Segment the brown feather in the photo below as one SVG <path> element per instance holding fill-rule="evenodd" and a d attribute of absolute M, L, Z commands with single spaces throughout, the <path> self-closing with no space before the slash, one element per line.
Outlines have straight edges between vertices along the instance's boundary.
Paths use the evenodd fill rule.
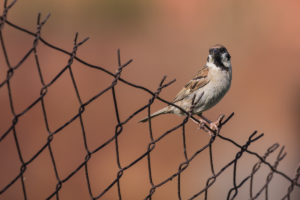
<path fill-rule="evenodd" d="M 185 86 L 176 96 L 173 101 L 174 103 L 180 101 L 184 99 L 192 93 L 202 87 L 206 85 L 209 81 L 207 77 L 208 75 L 208 71 L 209 71 L 207 66 L 204 66 L 204 67 L 200 69 L 194 78 L 188 82 Z"/>

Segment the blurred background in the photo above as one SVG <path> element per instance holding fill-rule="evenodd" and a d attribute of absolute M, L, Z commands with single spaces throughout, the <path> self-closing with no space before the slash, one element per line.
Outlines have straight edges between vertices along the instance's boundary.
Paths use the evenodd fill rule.
<path fill-rule="evenodd" d="M 277 168 L 293 178 L 300 159 L 299 155 L 300 127 L 300 24 L 299 1 L 241 1 L 237 0 L 221 1 L 216 0 L 204 1 L 155 0 L 151 1 L 127 0 L 92 0 L 88 1 L 74 0 L 19 0 L 8 14 L 8 20 L 35 33 L 37 13 L 42 12 L 42 20 L 49 12 L 52 15 L 42 30 L 42 37 L 49 42 L 71 52 L 75 33 L 79 31 L 79 40 L 89 36 L 90 40 L 78 49 L 77 56 L 90 63 L 101 66 L 114 73 L 117 68 L 117 49 L 120 48 L 123 62 L 133 58 L 134 62 L 123 71 L 122 77 L 136 84 L 144 86 L 155 91 L 163 75 L 167 75 L 169 80 L 176 78 L 176 82 L 161 93 L 161 97 L 171 101 L 180 89 L 205 63 L 209 47 L 215 44 L 224 44 L 232 56 L 233 76 L 231 89 L 220 103 L 203 115 L 214 121 L 221 114 L 228 114 L 235 111 L 235 116 L 222 130 L 221 134 L 232 139 L 240 144 L 244 144 L 255 129 L 266 134 L 263 138 L 250 146 L 249 149 L 263 155 L 267 148 L 276 142 L 284 145 L 287 156 Z M 108 92 L 89 105 L 83 115 L 89 148 L 93 150 L 114 135 L 116 120 L 111 92 Z M 69 73 L 64 73 L 48 90 L 45 101 L 50 130 L 54 131 L 75 115 L 78 111 L 79 105 Z M 55 135 L 52 146 L 60 178 L 63 179 L 84 161 L 85 152 L 79 119 L 74 122 Z M 180 163 L 184 161 L 181 130 L 170 134 L 159 142 L 151 154 L 153 183 L 158 184 L 176 172 Z M 40 104 L 38 104 L 20 118 L 16 126 L 16 130 L 24 160 L 28 161 L 47 141 L 47 133 Z M 57 183 L 48 150 L 46 149 L 28 166 L 24 175 L 28 199 L 44 199 L 54 192 Z M 40 96 L 41 85 L 33 55 L 15 72 L 11 82 L 12 97 L 16 113 L 21 112 Z M 150 141 L 147 124 L 136 123 L 147 114 L 146 110 L 128 122 L 119 138 L 121 166 L 126 166 L 145 152 Z M 114 142 L 92 156 L 89 162 L 89 173 L 93 195 L 99 195 L 116 177 L 118 171 Z M 121 191 L 124 199 L 144 199 L 151 187 L 148 176 L 147 160 L 143 159 L 125 172 L 121 180 Z M 185 200 L 201 190 L 210 176 L 209 153 L 207 149 L 197 157 L 182 175 L 182 196 Z M 75 62 L 72 67 L 80 94 L 84 102 L 111 84 L 112 78 L 104 73 Z M 5 187 L 19 172 L 21 166 L 12 132 L 0 144 L 0 188 Z M 120 83 L 116 88 L 121 121 L 147 103 L 151 96 L 144 92 Z M 10 60 L 14 67 L 27 51 L 32 47 L 33 37 L 4 25 L 3 35 Z M 49 83 L 60 70 L 66 66 L 69 57 L 39 43 L 38 53 L 45 82 Z M 85 178 L 84 167 L 65 183 L 59 193 L 61 199 L 90 199 Z M 233 159 L 238 151 L 232 144 L 217 140 L 213 147 L 216 172 Z M 187 126 L 187 152 L 189 156 L 209 142 L 210 137 L 190 121 Z M 217 179 L 216 183 L 209 191 L 209 199 L 225 199 L 228 191 L 233 185 L 232 180 L 233 168 L 231 167 Z M 13 118 L 10 110 L 7 87 L 0 88 L 0 131 L 1 135 L 10 127 Z M 167 115 L 152 120 L 154 137 L 156 138 L 183 120 L 177 116 Z M 276 174 L 270 185 L 270 199 L 279 199 L 286 194 L 289 182 Z M 175 179 L 156 190 L 152 199 L 177 199 L 177 181 Z M 245 154 L 238 162 L 238 182 L 250 174 L 253 164 L 258 161 L 255 157 Z M 20 179 L 2 195 L 1 199 L 23 199 Z M 268 168 L 264 166 L 256 177 L 255 192 L 265 183 Z M 6 78 L 6 67 L 2 49 L 0 55 L 0 82 Z M 239 190 L 238 199 L 249 199 L 249 182 Z M 106 193 L 103 199 L 118 199 L 116 185 Z M 156 101 L 152 107 L 152 111 L 161 108 L 164 104 Z M 300 195 L 298 187 L 291 199 L 297 199 Z M 273 163 L 279 150 L 267 160 Z M 264 199 L 263 195 L 258 199 Z"/>

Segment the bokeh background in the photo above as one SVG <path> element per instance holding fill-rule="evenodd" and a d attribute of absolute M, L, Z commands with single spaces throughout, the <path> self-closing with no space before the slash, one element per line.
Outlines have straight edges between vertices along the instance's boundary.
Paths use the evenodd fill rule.
<path fill-rule="evenodd" d="M 75 33 L 79 31 L 79 38 L 90 37 L 89 41 L 80 48 L 77 55 L 88 62 L 101 66 L 113 72 L 117 70 L 117 61 L 116 50 L 120 48 L 123 61 L 133 58 L 134 62 L 122 73 L 122 77 L 152 90 L 156 89 L 163 75 L 167 75 L 169 80 L 176 78 L 176 82 L 160 94 L 163 98 L 171 100 L 181 88 L 197 71 L 205 63 L 209 47 L 218 43 L 225 45 L 232 55 L 233 75 L 232 87 L 223 100 L 216 106 L 204 114 L 213 121 L 221 114 L 229 114 L 234 111 L 236 115 L 222 130 L 222 134 L 243 145 L 254 129 L 265 133 L 264 138 L 249 147 L 262 155 L 268 147 L 277 142 L 284 146 L 289 155 L 280 163 L 278 169 L 293 177 L 300 160 L 299 152 L 300 106 L 300 23 L 299 2 L 274 0 L 270 1 L 209 0 L 205 1 L 154 0 L 150 1 L 128 0 L 92 0 L 88 1 L 74 0 L 19 0 L 9 13 L 8 20 L 35 32 L 36 18 L 39 11 L 45 17 L 50 11 L 51 17 L 42 30 L 42 38 L 71 52 Z M 111 91 L 88 106 L 83 116 L 90 150 L 96 148 L 113 135 L 117 121 L 114 112 Z M 85 154 L 79 120 L 76 121 L 55 135 L 52 145 L 60 177 L 64 178 L 84 160 Z M 48 91 L 45 101 L 51 131 L 55 130 L 78 112 L 79 105 L 69 75 L 63 75 Z M 179 164 L 184 160 L 180 130 L 176 131 L 162 140 L 151 154 L 154 183 L 158 183 L 177 171 Z M 25 162 L 31 158 L 47 141 L 47 134 L 40 104 L 19 119 L 16 129 Z M 44 199 L 54 191 L 57 183 L 48 150 L 45 150 L 36 160 L 29 165 L 24 175 L 28 199 Z M 27 60 L 15 73 L 11 81 L 12 95 L 16 112 L 20 112 L 38 98 L 41 86 L 32 54 Z M 145 110 L 127 124 L 119 138 L 121 166 L 125 166 L 144 153 L 150 140 L 147 125 L 136 122 L 147 114 Z M 94 155 L 89 162 L 89 174 L 94 195 L 98 194 L 114 180 L 118 170 L 114 142 Z M 147 160 L 143 159 L 133 167 L 127 170 L 121 180 L 121 191 L 124 199 L 142 199 L 149 193 L 150 187 L 147 168 Z M 106 74 L 74 62 L 72 69 L 84 102 L 109 85 L 112 79 Z M 182 197 L 186 200 L 205 186 L 205 181 L 210 175 L 208 150 L 195 159 L 182 176 Z M 18 174 L 21 167 L 12 132 L 0 144 L 0 188 L 2 188 Z M 121 120 L 125 119 L 136 110 L 147 103 L 151 95 L 120 83 L 116 88 Z M 11 64 L 15 65 L 32 46 L 33 38 L 5 25 L 3 32 Z M 38 50 L 43 75 L 47 84 L 66 64 L 69 57 L 39 44 Z M 63 186 L 60 192 L 60 199 L 89 199 L 83 168 L 67 182 Z M 208 134 L 198 129 L 194 123 L 189 122 L 187 126 L 187 150 L 190 155 L 209 141 Z M 233 159 L 238 149 L 227 143 L 216 141 L 214 148 L 216 171 Z M 232 186 L 232 168 L 229 168 L 209 191 L 209 199 L 225 199 L 227 192 Z M 9 106 L 7 87 L 1 87 L 0 92 L 0 134 L 9 128 L 13 119 Z M 156 137 L 182 121 L 180 117 L 167 115 L 153 120 L 154 137 Z M 177 199 L 177 184 L 176 179 L 156 190 L 153 199 Z M 289 183 L 279 176 L 275 176 L 270 187 L 270 199 L 278 199 L 286 193 Z M 257 159 L 245 154 L 238 163 L 238 181 L 248 175 Z M 1 199 L 22 199 L 21 181 L 18 181 L 2 195 Z M 7 67 L 1 50 L 0 59 L 0 81 L 5 80 Z M 264 183 L 268 170 L 265 166 L 255 180 L 257 189 Z M 117 199 L 117 189 L 115 185 L 102 199 Z M 246 184 L 239 193 L 238 199 L 249 198 L 249 185 Z M 157 101 L 153 106 L 152 111 L 165 105 Z M 299 187 L 292 197 L 296 199 L 300 197 Z M 274 162 L 275 154 L 268 161 Z"/>

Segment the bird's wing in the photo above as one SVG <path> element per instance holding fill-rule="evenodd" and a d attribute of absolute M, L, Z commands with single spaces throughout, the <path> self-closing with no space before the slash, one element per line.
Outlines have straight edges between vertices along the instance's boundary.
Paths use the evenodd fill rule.
<path fill-rule="evenodd" d="M 204 66 L 204 67 L 200 69 L 193 79 L 190 80 L 184 87 L 176 96 L 173 101 L 175 103 L 184 99 L 190 95 L 190 94 L 209 83 L 208 75 L 208 71 L 209 71 L 207 66 Z"/>

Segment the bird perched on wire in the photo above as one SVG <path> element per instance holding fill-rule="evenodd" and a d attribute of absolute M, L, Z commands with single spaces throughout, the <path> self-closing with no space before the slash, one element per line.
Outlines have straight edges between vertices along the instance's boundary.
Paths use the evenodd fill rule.
<path fill-rule="evenodd" d="M 211 122 L 202 116 L 202 112 L 206 111 L 218 103 L 224 96 L 229 89 L 231 84 L 232 76 L 231 57 L 226 48 L 222 45 L 215 45 L 209 49 L 209 53 L 206 64 L 202 67 L 194 77 L 184 87 L 176 96 L 173 101 L 173 104 L 177 105 L 187 112 L 191 112 L 191 114 L 197 114 L 200 118 L 201 126 L 202 128 L 205 123 L 209 123 L 210 128 L 214 129 L 218 132 L 218 124 L 220 123 L 221 117 L 215 122 Z M 158 116 L 162 114 L 168 114 L 168 113 L 180 115 L 186 115 L 181 110 L 171 105 L 165 107 L 150 115 L 150 119 L 151 118 Z M 149 120 L 147 116 L 139 122 L 145 122 Z M 195 102 L 193 106 L 193 101 Z"/>

